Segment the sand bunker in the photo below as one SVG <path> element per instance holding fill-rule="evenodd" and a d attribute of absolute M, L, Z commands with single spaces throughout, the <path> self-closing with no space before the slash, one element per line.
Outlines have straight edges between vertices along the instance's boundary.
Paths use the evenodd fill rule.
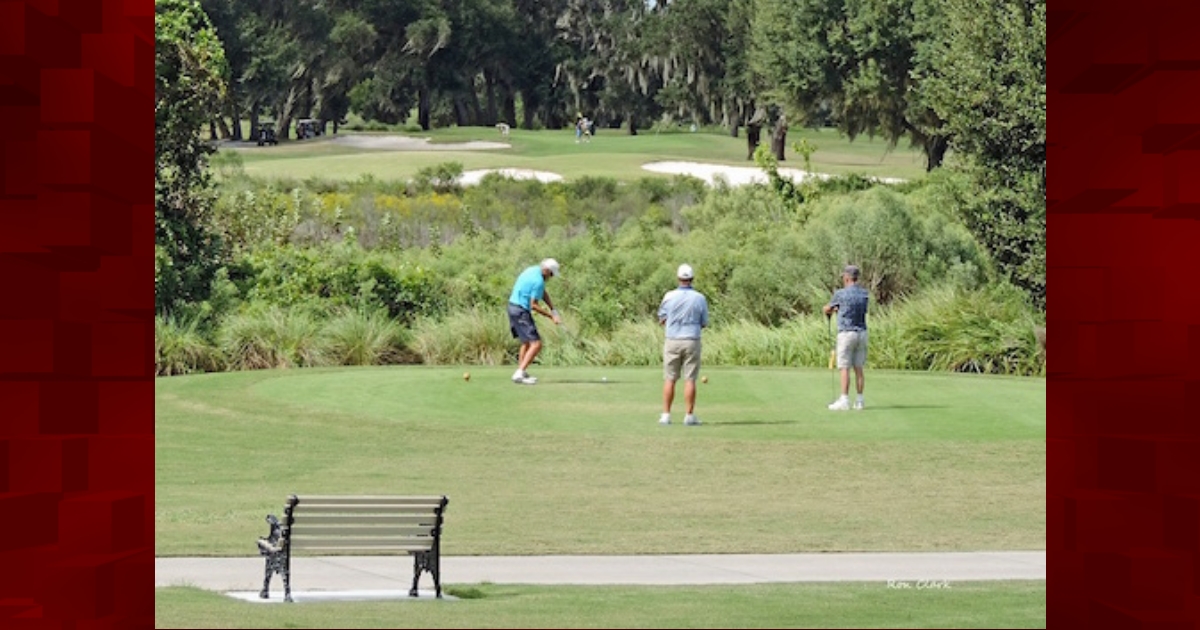
<path fill-rule="evenodd" d="M 508 143 L 476 141 L 453 143 L 431 143 L 429 138 L 419 138 L 390 135 L 371 135 L 351 134 L 339 135 L 330 138 L 329 143 L 361 149 L 399 151 L 443 151 L 486 150 L 507 149 L 512 147 Z"/>
<path fill-rule="evenodd" d="M 564 180 L 562 176 L 556 173 L 526 169 L 502 168 L 500 169 L 485 169 L 465 171 L 459 181 L 464 185 L 477 185 L 488 173 L 496 173 L 504 177 L 521 180 L 534 179 L 544 183 Z"/>
<path fill-rule="evenodd" d="M 710 185 L 715 185 L 718 179 L 724 180 L 728 185 L 737 186 L 753 183 L 768 183 L 767 175 L 758 167 L 741 167 L 690 162 L 655 162 L 642 165 L 643 169 L 657 173 L 687 175 L 700 178 Z M 798 182 L 810 177 L 828 179 L 831 175 L 819 173 L 810 173 L 796 168 L 778 168 L 779 174 Z M 893 178 L 871 178 L 882 183 L 893 184 L 902 182 L 905 180 Z"/>

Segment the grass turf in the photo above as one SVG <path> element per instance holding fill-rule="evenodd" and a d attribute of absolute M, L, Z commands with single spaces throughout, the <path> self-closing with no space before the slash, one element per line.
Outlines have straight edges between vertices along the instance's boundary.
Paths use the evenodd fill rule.
<path fill-rule="evenodd" d="M 642 169 L 643 164 L 658 161 L 695 161 L 754 167 L 754 163 L 746 159 L 746 138 L 712 133 L 664 133 L 644 132 L 632 137 L 618 130 L 603 130 L 589 143 L 575 143 L 572 130 L 514 131 L 505 140 L 493 128 L 455 127 L 412 135 L 431 138 L 432 143 L 452 145 L 441 151 L 393 151 L 355 148 L 336 143 L 331 135 L 312 140 L 288 142 L 272 147 L 257 147 L 252 144 L 228 145 L 222 150 L 240 152 L 248 175 L 269 178 L 306 178 L 355 179 L 367 174 L 385 180 L 410 178 L 420 169 L 451 161 L 461 162 L 466 170 L 510 167 L 552 171 L 570 180 L 585 176 L 603 176 L 626 180 L 658 175 Z M 884 140 L 861 137 L 852 142 L 830 129 L 793 129 L 788 134 L 789 145 L 806 138 L 818 148 L 812 159 L 814 171 L 835 174 L 855 173 L 883 177 L 918 178 L 924 173 L 924 161 L 919 151 L 905 147 L 890 149 Z M 452 143 L 470 141 L 506 142 L 512 148 L 481 151 L 454 150 Z M 802 156 L 789 148 L 783 167 L 803 168 Z"/>
<path fill-rule="evenodd" d="M 932 590 L 889 589 L 885 583 L 779 584 L 724 586 L 662 586 L 560 587 L 489 585 L 451 589 L 450 593 L 471 598 L 454 601 L 301 603 L 291 605 L 246 603 L 215 593 L 186 588 L 156 589 L 156 628 L 342 628 L 458 628 L 536 627 L 553 628 L 696 628 L 875 627 L 894 628 L 1045 627 L 1045 581 L 1039 581 L 949 583 L 949 588 Z"/>
<path fill-rule="evenodd" d="M 1045 533 L 1045 380 L 931 373 L 868 371 L 867 411 L 836 413 L 824 409 L 832 394 L 828 370 L 706 369 L 697 410 L 705 426 L 684 428 L 677 400 L 675 426 L 658 426 L 661 372 L 648 368 L 537 368 L 538 386 L 515 386 L 508 379 L 511 367 L 471 368 L 470 383 L 461 378 L 466 368 L 402 367 L 247 372 L 164 378 L 156 380 L 156 554 L 161 555 L 254 555 L 254 538 L 265 533 L 264 514 L 279 513 L 287 493 L 408 494 L 445 493 L 450 497 L 443 551 L 447 554 L 607 554 L 838 551 L 1043 549 Z"/>

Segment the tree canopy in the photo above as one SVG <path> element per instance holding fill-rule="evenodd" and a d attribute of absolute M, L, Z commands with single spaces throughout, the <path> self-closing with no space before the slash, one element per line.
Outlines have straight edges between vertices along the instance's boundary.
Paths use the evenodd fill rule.
<path fill-rule="evenodd" d="M 949 199 L 1010 280 L 1045 306 L 1045 0 L 198 0 L 158 0 L 159 152 L 162 231 L 185 230 L 170 221 L 171 213 L 201 213 L 203 203 L 185 209 L 177 200 L 202 195 L 205 176 L 191 166 L 202 162 L 205 149 L 192 134 L 198 124 L 210 124 L 222 137 L 240 137 L 241 121 L 248 118 L 253 132 L 262 116 L 273 118 L 284 139 L 294 119 L 316 117 L 338 124 L 352 111 L 367 121 L 403 124 L 415 110 L 419 127 L 509 124 L 530 129 L 564 127 L 583 114 L 600 127 L 622 127 L 630 134 L 657 124 L 723 125 L 733 135 L 753 120 L 755 132 L 785 120 L 792 125 L 831 126 L 852 139 L 864 134 L 921 148 L 930 171 L 949 163 Z M 201 255 L 200 236 L 183 234 L 182 244 L 162 259 Z M 183 290 L 201 280 L 189 266 L 162 280 Z"/>

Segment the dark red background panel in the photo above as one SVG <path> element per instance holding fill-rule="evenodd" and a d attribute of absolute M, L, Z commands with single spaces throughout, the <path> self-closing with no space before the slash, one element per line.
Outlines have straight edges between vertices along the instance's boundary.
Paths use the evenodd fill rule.
<path fill-rule="evenodd" d="M 1056 343 L 1048 363 L 1048 622 L 1051 627 L 1134 628 L 1194 628 L 1200 612 L 1200 474 L 1200 378 L 1194 366 L 1200 346 L 1200 293 L 1196 292 L 1200 257 L 1200 38 L 1195 37 L 1200 9 L 1194 2 L 1050 0 L 1048 36 L 1048 239 L 1048 328 Z"/>
<path fill-rule="evenodd" d="M 153 627 L 153 619 L 153 327 L 153 3 L 149 0 L 43 0 L 23 2 L 0 1 L 0 285 L 4 288 L 0 314 L 0 627 Z"/>

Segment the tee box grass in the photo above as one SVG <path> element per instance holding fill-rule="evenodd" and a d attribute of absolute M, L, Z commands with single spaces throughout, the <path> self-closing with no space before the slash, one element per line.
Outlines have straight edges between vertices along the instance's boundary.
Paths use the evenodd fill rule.
<path fill-rule="evenodd" d="M 447 494 L 450 501 L 443 551 L 447 555 L 713 553 L 769 553 L 822 551 L 1016 550 L 1045 548 L 1045 389 L 1043 379 L 868 370 L 867 409 L 860 412 L 830 412 L 831 374 L 828 370 L 723 368 L 703 370 L 711 381 L 699 386 L 700 427 L 682 427 L 682 400 L 677 400 L 675 424 L 660 427 L 661 371 L 653 368 L 567 368 L 535 366 L 536 386 L 515 386 L 509 379 L 511 367 L 471 367 L 471 381 L 463 380 L 464 367 L 407 366 L 246 372 L 163 378 L 156 380 L 156 551 L 158 555 L 252 555 L 267 512 L 278 513 L 287 494 Z"/>
<path fill-rule="evenodd" d="M 450 495 L 442 552 L 451 555 L 770 553 L 809 551 L 1042 550 L 1045 536 L 1045 388 L 1043 379 L 868 370 L 867 409 L 860 412 L 829 412 L 830 371 L 797 369 L 704 368 L 710 382 L 699 386 L 700 427 L 658 426 L 662 373 L 654 368 L 566 368 L 536 365 L 537 386 L 517 386 L 509 381 L 511 367 L 412 366 L 243 372 L 166 378 L 156 380 L 156 555 L 253 555 L 267 512 L 278 513 L 289 493 Z M 462 599 L 443 602 L 347 602 L 288 606 L 252 604 L 191 588 L 156 590 L 156 627 L 1044 627 L 1045 581 L 956 583 L 937 591 L 898 590 L 862 583 L 633 587 L 462 585 L 445 575 L 446 592 Z"/>

